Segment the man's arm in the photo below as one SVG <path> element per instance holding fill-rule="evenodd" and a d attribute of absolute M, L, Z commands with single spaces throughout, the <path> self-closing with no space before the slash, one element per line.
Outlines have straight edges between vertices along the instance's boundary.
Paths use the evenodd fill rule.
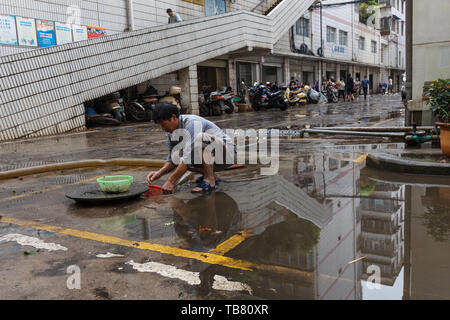
<path fill-rule="evenodd" d="M 164 193 L 173 193 L 175 186 L 176 182 L 187 172 L 188 168 L 188 166 L 182 162 L 180 162 L 180 163 L 172 174 L 162 188 Z"/>

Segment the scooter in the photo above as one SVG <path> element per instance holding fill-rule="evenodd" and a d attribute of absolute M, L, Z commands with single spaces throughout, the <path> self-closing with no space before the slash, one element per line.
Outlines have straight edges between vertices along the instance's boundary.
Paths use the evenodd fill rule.
<path fill-rule="evenodd" d="M 297 89 L 293 91 L 288 87 L 287 86 L 285 93 L 285 98 L 288 99 L 289 103 L 291 106 L 295 106 L 297 104 L 306 104 L 307 102 L 307 96 L 303 91 L 302 89 Z"/>
<path fill-rule="evenodd" d="M 166 102 L 170 103 L 174 105 L 179 109 L 182 114 L 187 110 L 184 110 L 181 104 L 181 88 L 177 86 L 172 86 L 166 94 L 162 96 L 158 94 L 158 90 L 152 86 L 149 86 L 146 91 L 142 96 L 140 100 L 142 100 L 142 105 L 145 107 L 149 107 L 150 109 L 154 109 L 154 107 L 157 103 Z"/>
<path fill-rule="evenodd" d="M 204 91 L 199 97 L 199 106 L 200 116 L 204 117 L 207 116 L 220 116 L 225 112 L 230 113 L 228 110 L 232 109 L 225 105 L 224 96 L 219 92 L 215 91 L 215 92 Z"/>
<path fill-rule="evenodd" d="M 225 111 L 228 115 L 229 114 L 233 113 L 236 107 L 235 102 L 234 103 L 236 96 L 230 87 L 228 87 L 225 91 L 221 92 L 224 98 L 225 108 L 224 112 Z"/>
<path fill-rule="evenodd" d="M 337 99 L 338 94 L 338 90 L 336 89 L 332 83 L 327 83 L 326 87 L 322 93 L 326 96 L 329 103 L 337 103 L 338 101 L 338 97 Z"/>

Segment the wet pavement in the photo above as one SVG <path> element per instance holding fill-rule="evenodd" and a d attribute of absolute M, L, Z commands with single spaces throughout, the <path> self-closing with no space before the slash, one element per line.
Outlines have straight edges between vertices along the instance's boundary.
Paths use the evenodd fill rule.
<path fill-rule="evenodd" d="M 328 136 L 321 134 L 302 138 L 280 138 L 280 174 L 273 176 L 261 176 L 259 165 L 222 173 L 220 189 L 210 195 L 191 195 L 192 182 L 181 186 L 174 195 L 145 194 L 137 200 L 100 206 L 80 205 L 64 195 L 87 184 L 96 184 L 95 179 L 106 174 L 126 174 L 134 176 L 136 183 L 143 183 L 150 167 L 109 167 L 67 170 L 0 181 L 0 299 L 306 299 L 310 300 L 413 299 L 450 299 L 450 210 L 450 184 L 445 177 L 403 175 L 366 168 L 364 160 L 367 154 L 378 152 L 405 152 L 406 145 L 400 141 L 369 137 Z M 166 135 L 154 124 L 140 124 L 126 127 L 94 129 L 87 132 L 0 144 L 0 171 L 75 160 L 123 158 L 164 159 L 166 155 Z M 222 128 L 244 129 L 283 128 L 310 126 L 403 126 L 403 106 L 398 96 L 380 96 L 357 102 L 295 107 L 285 113 L 275 110 L 210 118 Z M 71 265 L 80 269 L 80 289 L 73 289 L 68 281 L 72 279 Z M 422 147 L 439 153 L 428 144 Z"/>

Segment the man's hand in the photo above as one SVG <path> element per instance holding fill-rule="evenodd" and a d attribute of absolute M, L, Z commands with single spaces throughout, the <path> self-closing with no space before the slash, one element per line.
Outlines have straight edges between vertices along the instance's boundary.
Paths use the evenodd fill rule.
<path fill-rule="evenodd" d="M 148 174 L 147 179 L 148 183 L 151 184 L 155 181 L 161 178 L 162 175 L 161 175 L 159 171 L 153 171 Z"/>
<path fill-rule="evenodd" d="M 175 184 L 171 182 L 170 181 L 169 179 L 163 186 L 162 189 L 163 189 L 163 193 L 166 194 L 171 194 L 173 193 L 175 188 Z"/>

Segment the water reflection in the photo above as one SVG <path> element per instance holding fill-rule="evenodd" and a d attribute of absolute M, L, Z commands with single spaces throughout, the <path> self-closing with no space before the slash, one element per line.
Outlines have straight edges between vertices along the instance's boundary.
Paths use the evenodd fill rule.
<path fill-rule="evenodd" d="M 242 181 L 237 180 L 228 182 L 225 191 L 237 204 L 241 213 L 239 228 L 251 229 L 255 234 L 226 255 L 262 264 L 282 268 L 280 272 L 259 274 L 239 272 L 212 266 L 202 272 L 206 282 L 210 275 L 220 273 L 251 286 L 256 297 L 279 299 L 449 299 L 450 283 L 447 276 L 450 261 L 449 224 L 449 187 L 394 181 L 389 174 L 380 173 L 374 176 L 373 171 L 364 169 L 362 164 L 351 161 L 361 154 L 350 154 L 331 155 L 315 154 L 299 157 L 290 164 L 282 166 L 282 176 Z M 202 285 L 202 293 L 212 293 Z M 296 271 L 305 272 L 296 277 Z M 380 287 L 369 285 L 378 282 Z M 309 274 L 305 279 L 304 273 Z"/>

